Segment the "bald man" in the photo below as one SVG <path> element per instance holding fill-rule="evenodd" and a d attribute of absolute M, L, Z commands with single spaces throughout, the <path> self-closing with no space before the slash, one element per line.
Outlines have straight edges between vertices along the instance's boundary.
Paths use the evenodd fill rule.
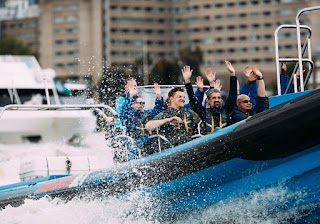
<path fill-rule="evenodd" d="M 267 103 L 266 102 L 268 98 L 265 95 L 265 87 L 264 78 L 262 74 L 256 66 L 252 66 L 252 71 L 254 75 L 258 85 L 258 92 L 256 100 L 256 105 L 253 109 L 252 105 L 252 101 L 248 95 L 244 94 L 238 95 L 236 103 L 237 107 L 231 114 L 231 123 L 235 123 L 250 117 L 253 115 L 262 111 L 267 108 L 266 107 Z"/>

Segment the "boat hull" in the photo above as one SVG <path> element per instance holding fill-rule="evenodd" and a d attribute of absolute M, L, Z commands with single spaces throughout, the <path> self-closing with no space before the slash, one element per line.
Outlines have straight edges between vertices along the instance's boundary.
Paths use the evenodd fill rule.
<path fill-rule="evenodd" d="M 75 197 L 92 199 L 113 196 L 126 198 L 133 191 L 139 191 L 142 197 L 148 195 L 161 207 L 160 211 L 161 217 L 173 217 L 178 214 L 183 214 L 190 211 L 203 208 L 220 201 L 227 200 L 281 184 L 291 191 L 303 191 L 305 197 L 301 200 L 294 200 L 281 209 L 286 209 L 318 203 L 320 198 L 320 184 L 318 179 L 320 168 L 320 139 L 317 133 L 320 127 L 320 91 L 317 90 L 257 115 L 247 120 L 225 128 L 213 133 L 159 153 L 110 168 L 78 175 L 71 176 L 43 182 L 27 183 L 20 187 L 8 186 L 0 189 L 0 206 L 8 204 L 19 205 L 26 197 L 39 198 L 47 195 L 70 200 Z"/>

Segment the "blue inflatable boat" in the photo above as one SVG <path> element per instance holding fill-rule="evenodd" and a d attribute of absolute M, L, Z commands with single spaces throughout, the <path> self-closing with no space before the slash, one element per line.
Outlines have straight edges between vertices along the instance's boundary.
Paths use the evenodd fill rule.
<path fill-rule="evenodd" d="M 320 125 L 320 89 L 301 93 L 288 94 L 269 98 L 271 108 L 246 120 L 178 146 L 146 157 L 109 168 L 78 175 L 64 176 L 51 176 L 0 187 L 0 205 L 3 209 L 8 204 L 15 206 L 21 205 L 26 198 L 37 199 L 47 195 L 53 197 L 58 197 L 68 201 L 77 198 L 93 199 L 97 198 L 124 197 L 132 192 L 139 191 L 141 196 L 147 195 L 155 200 L 161 209 L 158 210 L 162 217 L 170 217 L 203 208 L 223 200 L 226 200 L 280 184 L 293 191 L 298 190 L 304 192 L 303 200 L 293 200 L 282 206 L 282 209 L 300 208 L 304 210 L 312 205 L 313 211 L 308 211 L 311 220 L 319 219 L 317 210 L 320 199 L 320 139 L 319 135 Z"/>

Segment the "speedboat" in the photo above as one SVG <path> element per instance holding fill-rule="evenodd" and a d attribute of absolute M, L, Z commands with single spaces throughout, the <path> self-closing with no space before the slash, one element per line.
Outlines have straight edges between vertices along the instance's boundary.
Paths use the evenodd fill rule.
<path fill-rule="evenodd" d="M 0 56 L 1 79 L 0 86 L 0 143 L 7 144 L 29 142 L 66 142 L 79 143 L 87 134 L 95 131 L 96 125 L 96 116 L 88 109 L 84 110 L 80 109 L 79 105 L 76 107 L 62 107 L 60 101 L 58 92 L 68 94 L 68 89 L 63 87 L 61 88 L 56 88 L 55 72 L 51 69 L 42 69 L 34 56 Z"/>
<path fill-rule="evenodd" d="M 289 211 L 293 209 L 301 214 L 301 220 L 296 219 L 291 222 L 311 222 L 318 223 L 320 219 L 320 140 L 318 132 L 320 128 L 320 89 L 316 89 L 281 95 L 269 97 L 270 108 L 252 117 L 180 145 L 138 159 L 115 165 L 111 167 L 79 174 L 58 176 L 50 175 L 0 187 L 0 207 L 4 208 L 8 205 L 18 206 L 24 203 L 25 199 L 38 199 L 46 196 L 52 198 L 58 197 L 66 201 L 74 199 L 81 200 L 92 200 L 97 199 L 101 202 L 105 199 L 116 198 L 123 200 L 138 200 L 147 197 L 149 202 L 153 202 L 148 209 L 152 215 L 158 216 L 162 219 L 173 220 L 178 216 L 203 209 L 211 205 L 236 198 L 249 196 L 252 192 L 256 192 L 282 185 L 289 193 L 298 192 L 300 196 L 297 201 L 294 197 L 284 203 L 274 205 L 278 210 Z M 129 197 L 134 192 L 135 198 Z"/>
<path fill-rule="evenodd" d="M 56 176 L 52 175 L 0 187 L 0 206 L 4 207 L 9 204 L 16 206 L 20 205 L 27 198 L 37 199 L 44 196 L 57 197 L 67 200 L 74 198 L 93 198 L 124 197 L 133 191 L 139 191 L 141 195 L 147 195 L 161 205 L 161 217 L 170 217 L 183 213 L 202 208 L 214 203 L 247 194 L 251 192 L 274 186 L 280 183 L 293 190 L 301 190 L 305 196 L 303 200 L 293 201 L 280 209 L 289 209 L 293 207 L 307 207 L 311 204 L 318 204 L 320 199 L 320 160 L 320 139 L 317 133 L 320 127 L 320 116 L 318 112 L 320 108 L 320 89 L 303 93 L 296 93 L 269 98 L 272 108 L 249 119 L 175 147 L 139 159 L 116 165 L 110 168 L 87 172 L 81 174 Z"/>

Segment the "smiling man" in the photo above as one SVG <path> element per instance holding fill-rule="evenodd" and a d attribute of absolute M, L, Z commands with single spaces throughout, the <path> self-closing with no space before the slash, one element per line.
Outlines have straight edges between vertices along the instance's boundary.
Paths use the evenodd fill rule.
<path fill-rule="evenodd" d="M 198 124 L 200 120 L 199 116 L 192 110 L 183 108 L 185 101 L 184 90 L 180 87 L 174 87 L 168 94 L 167 102 L 168 104 L 166 109 L 158 114 L 154 119 L 147 122 L 146 126 L 145 126 L 147 130 L 152 131 L 159 128 L 159 133 L 165 136 L 170 142 L 174 146 L 191 140 L 193 135 L 197 130 Z"/>
<path fill-rule="evenodd" d="M 206 108 L 199 102 L 195 96 L 191 83 L 192 69 L 191 71 L 190 66 L 186 66 L 182 69 L 182 73 L 190 102 L 190 104 L 196 113 L 198 114 L 205 125 L 205 129 L 207 133 L 213 132 L 219 128 L 222 128 L 226 126 L 230 123 L 230 114 L 234 107 L 236 103 L 237 93 L 237 78 L 235 74 L 235 70 L 232 65 L 229 61 L 225 61 L 226 67 L 229 72 L 230 76 L 230 88 L 228 97 L 225 103 L 223 104 L 221 93 L 218 89 L 214 88 L 215 84 L 215 73 L 213 74 L 211 68 L 206 69 L 205 74 L 210 85 L 210 89 L 206 93 L 207 97 L 206 102 Z"/>
<path fill-rule="evenodd" d="M 237 98 L 237 108 L 232 112 L 231 116 L 232 124 L 250 117 L 255 114 L 260 112 L 268 108 L 267 99 L 265 95 L 265 87 L 264 78 L 261 72 L 256 66 L 252 66 L 252 70 L 253 74 L 254 75 L 257 82 L 258 87 L 258 91 L 256 99 L 256 105 L 253 109 L 252 101 L 248 95 L 244 94 L 239 95 Z"/>

